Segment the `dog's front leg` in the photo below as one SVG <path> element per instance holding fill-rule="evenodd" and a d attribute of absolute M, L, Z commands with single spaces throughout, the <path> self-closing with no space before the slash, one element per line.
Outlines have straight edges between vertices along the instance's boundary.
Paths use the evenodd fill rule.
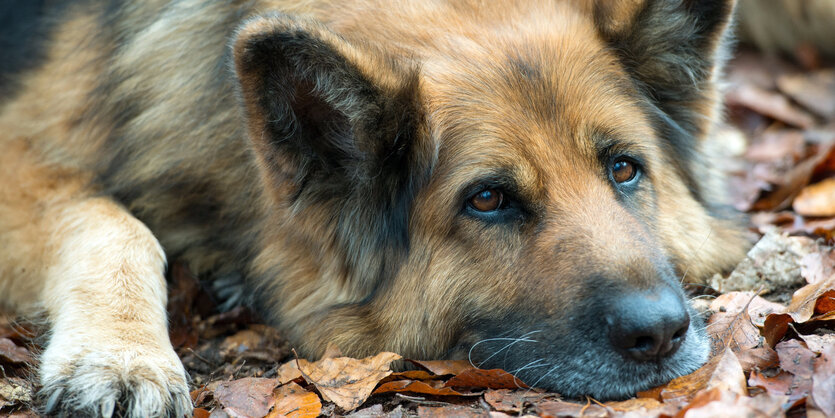
<path fill-rule="evenodd" d="M 41 302 L 51 324 L 49 341 L 42 356 L 40 369 L 41 393 L 47 413 L 111 416 L 116 410 L 127 416 L 183 416 L 192 410 L 184 369 L 172 347 L 167 332 L 166 306 L 165 257 L 161 247 L 149 229 L 120 206 L 106 198 L 91 198 L 62 205 L 53 210 L 49 235 L 50 263 L 44 274 Z"/>

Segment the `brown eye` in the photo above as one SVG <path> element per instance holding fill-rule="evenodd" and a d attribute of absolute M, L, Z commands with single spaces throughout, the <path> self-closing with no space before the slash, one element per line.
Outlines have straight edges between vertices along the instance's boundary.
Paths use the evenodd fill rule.
<path fill-rule="evenodd" d="M 498 209 L 501 205 L 503 200 L 503 196 L 502 192 L 496 189 L 486 189 L 479 192 L 470 198 L 469 203 L 473 209 L 482 212 L 490 212 Z"/>
<path fill-rule="evenodd" d="M 628 160 L 624 159 L 619 159 L 614 162 L 611 170 L 614 181 L 619 184 L 628 182 L 635 178 L 637 171 L 634 163 Z"/>

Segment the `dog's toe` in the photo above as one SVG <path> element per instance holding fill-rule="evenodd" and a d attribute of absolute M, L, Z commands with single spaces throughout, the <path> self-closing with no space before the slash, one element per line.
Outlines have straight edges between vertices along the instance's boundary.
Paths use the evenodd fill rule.
<path fill-rule="evenodd" d="M 39 392 L 43 412 L 49 415 L 66 416 L 92 416 L 109 417 L 113 416 L 136 417 L 182 417 L 191 414 L 192 404 L 189 395 L 185 372 L 173 351 L 164 355 L 154 350 L 132 349 L 120 351 L 89 351 L 68 356 L 49 356 L 49 352 L 45 353 L 41 371 L 42 387 Z"/>

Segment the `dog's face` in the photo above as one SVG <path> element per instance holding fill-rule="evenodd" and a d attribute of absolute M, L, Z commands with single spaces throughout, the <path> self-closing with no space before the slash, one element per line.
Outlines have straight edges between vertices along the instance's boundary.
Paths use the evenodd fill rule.
<path fill-rule="evenodd" d="M 236 64 L 255 148 L 274 204 L 275 232 L 266 232 L 255 270 L 266 290 L 262 302 L 309 352 L 318 353 L 331 341 L 352 355 L 366 355 L 386 348 L 413 358 L 468 358 L 480 367 L 508 369 L 531 385 L 549 388 L 570 396 L 589 395 L 602 399 L 621 398 L 693 370 L 706 361 L 709 344 L 680 287 L 684 274 L 698 277 L 733 264 L 745 243 L 730 225 L 709 215 L 700 145 L 715 115 L 714 56 L 733 6 L 731 2 L 646 1 L 615 7 L 587 3 L 555 6 L 521 25 L 440 42 L 437 54 L 419 53 L 409 61 L 383 53 L 386 44 L 375 38 L 376 48 L 343 39 L 317 23 L 280 16 L 256 19 L 242 29 L 235 44 Z"/>

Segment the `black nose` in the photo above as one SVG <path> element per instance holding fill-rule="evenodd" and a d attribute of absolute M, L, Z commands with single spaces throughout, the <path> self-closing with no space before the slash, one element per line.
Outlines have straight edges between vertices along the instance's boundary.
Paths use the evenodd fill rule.
<path fill-rule="evenodd" d="M 690 323 L 690 319 L 683 298 L 666 285 L 649 291 L 635 292 L 621 296 L 614 305 L 607 319 L 610 340 L 615 348 L 640 361 L 657 361 L 674 353 L 680 346 L 684 339 Z"/>

